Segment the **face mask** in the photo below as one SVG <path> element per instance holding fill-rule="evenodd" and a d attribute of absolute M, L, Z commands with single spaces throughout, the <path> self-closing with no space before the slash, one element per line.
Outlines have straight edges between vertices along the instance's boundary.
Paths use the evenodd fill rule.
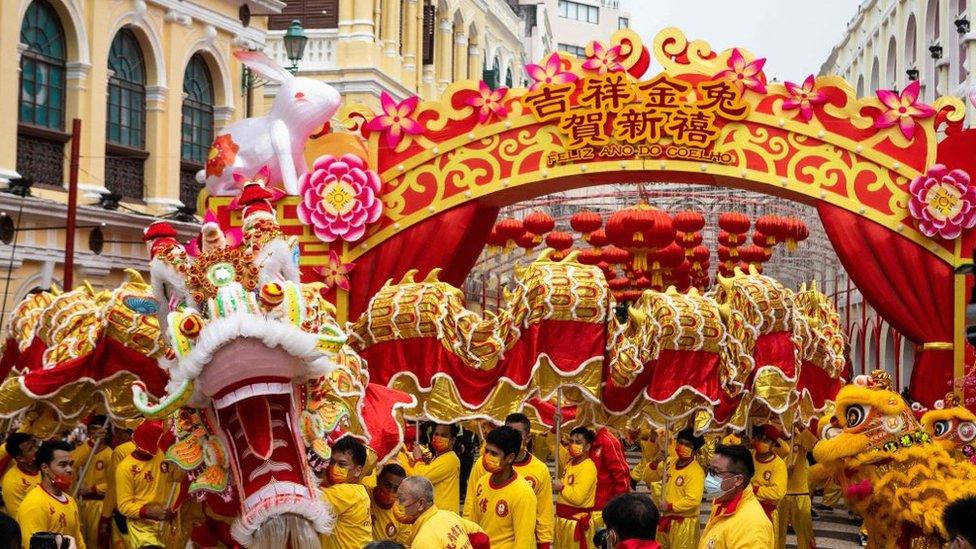
<path fill-rule="evenodd" d="M 691 448 L 682 444 L 678 444 L 675 449 L 677 456 L 682 459 L 686 459 L 692 456 L 693 452 Z"/>
<path fill-rule="evenodd" d="M 575 459 L 581 457 L 584 453 L 583 446 L 577 443 L 573 443 L 568 446 L 568 452 L 571 457 Z"/>
<path fill-rule="evenodd" d="M 68 491 L 70 488 L 73 480 L 71 475 L 56 475 L 51 477 L 51 481 L 54 487 L 61 491 Z"/>
<path fill-rule="evenodd" d="M 416 520 L 417 517 L 408 515 L 404 507 L 397 500 L 393 507 L 393 514 L 395 519 L 399 522 L 403 524 L 413 524 Z"/>
<path fill-rule="evenodd" d="M 378 503 L 384 506 L 388 506 L 395 502 L 396 495 L 388 490 L 379 486 L 376 486 L 373 491 L 374 500 Z"/>
<path fill-rule="evenodd" d="M 438 435 L 435 435 L 432 439 L 432 446 L 435 451 L 441 453 L 448 451 L 450 448 L 450 442 L 449 438 Z"/>
<path fill-rule="evenodd" d="M 348 469 L 332 462 L 327 469 L 326 473 L 330 484 L 334 485 L 346 482 L 348 475 Z"/>
<path fill-rule="evenodd" d="M 485 454 L 483 458 L 483 465 L 486 471 L 490 473 L 496 473 L 503 469 L 502 468 L 501 459 L 495 455 L 489 454 Z"/>
<path fill-rule="evenodd" d="M 764 454 L 769 452 L 771 446 L 768 442 L 762 441 L 755 441 L 753 445 L 755 449 L 758 454 Z"/>
<path fill-rule="evenodd" d="M 704 484 L 705 491 L 705 495 L 713 499 L 723 496 L 728 491 L 722 489 L 723 479 L 717 475 L 711 473 L 707 473 Z"/>

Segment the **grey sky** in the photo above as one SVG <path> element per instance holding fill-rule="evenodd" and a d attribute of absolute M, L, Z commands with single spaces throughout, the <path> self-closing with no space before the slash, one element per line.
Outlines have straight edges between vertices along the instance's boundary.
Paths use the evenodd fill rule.
<path fill-rule="evenodd" d="M 759 57 L 766 57 L 765 73 L 769 79 L 800 81 L 809 74 L 818 72 L 833 46 L 841 39 L 847 22 L 856 14 L 860 0 L 820 0 L 816 1 L 780 0 L 627 0 L 631 15 L 631 26 L 650 45 L 657 31 L 668 26 L 678 27 L 691 39 L 704 39 L 716 52 L 735 46 L 745 47 Z M 661 68 L 654 62 L 649 72 L 653 73 Z"/>

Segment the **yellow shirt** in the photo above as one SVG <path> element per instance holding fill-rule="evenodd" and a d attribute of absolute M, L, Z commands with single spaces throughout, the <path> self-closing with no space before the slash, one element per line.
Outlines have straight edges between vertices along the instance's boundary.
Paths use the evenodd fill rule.
<path fill-rule="evenodd" d="M 794 435 L 788 471 L 787 495 L 801 495 L 809 493 L 809 465 L 806 455 L 813 447 L 817 441 L 816 437 L 807 430 Z"/>
<path fill-rule="evenodd" d="M 161 507 L 171 506 L 175 498 L 180 478 L 180 474 L 174 464 L 165 461 L 163 452 L 157 452 L 150 460 L 142 460 L 130 455 L 121 461 L 115 472 L 115 482 L 116 504 L 119 511 L 131 521 L 151 523 L 156 522 L 141 518 L 140 511 L 146 506 L 151 504 Z"/>
<path fill-rule="evenodd" d="M 671 515 L 677 515 L 688 518 L 699 518 L 700 508 L 704 492 L 704 485 L 705 473 L 698 461 L 693 459 L 686 465 L 679 468 L 677 464 L 677 458 L 668 461 L 667 481 L 664 491 L 664 501 L 672 506 L 670 511 L 662 511 L 662 514 Z M 648 478 L 661 479 L 660 467 L 649 469 Z"/>
<path fill-rule="evenodd" d="M 107 488 L 107 482 L 106 471 L 110 466 L 113 450 L 106 446 L 100 444 L 100 449 L 91 462 L 85 475 L 85 478 L 81 484 L 81 490 L 87 490 L 94 487 L 99 493 L 105 495 Z M 70 453 L 74 461 L 75 483 L 79 482 L 77 477 L 81 472 L 90 456 L 93 446 L 88 443 L 82 443 Z"/>
<path fill-rule="evenodd" d="M 322 493 L 323 499 L 333 506 L 337 519 L 332 534 L 321 536 L 321 549 L 336 549 L 361 548 L 372 540 L 372 529 L 370 513 L 370 499 L 365 487 L 357 483 L 343 483 L 323 488 Z"/>
<path fill-rule="evenodd" d="M 81 533 L 79 512 L 78 507 L 74 499 L 66 493 L 62 494 L 61 498 L 56 498 L 39 485 L 32 488 L 23 499 L 15 516 L 21 531 L 22 547 L 29 547 L 30 539 L 35 532 L 50 532 L 73 536 L 78 549 L 85 549 L 86 545 Z"/>
<path fill-rule="evenodd" d="M 563 486 L 557 497 L 558 503 L 581 508 L 592 508 L 595 501 L 597 482 L 597 471 L 594 463 L 590 458 L 585 458 L 579 463 L 569 462 L 562 473 Z"/>
<path fill-rule="evenodd" d="M 475 533 L 482 533 L 480 526 L 473 522 L 460 517 L 456 513 L 439 509 L 434 505 L 419 515 L 413 526 L 415 534 L 408 546 L 418 549 L 472 549 L 468 536 Z"/>
<path fill-rule="evenodd" d="M 40 473 L 29 474 L 23 471 L 17 464 L 13 464 L 4 474 L 0 486 L 2 490 L 2 495 L 7 514 L 12 517 L 17 516 L 18 509 L 20 504 L 28 493 L 35 487 L 39 485 L 41 480 Z"/>
<path fill-rule="evenodd" d="M 713 503 L 711 514 L 699 541 L 698 549 L 761 549 L 774 547 L 774 538 L 772 525 L 751 489 L 747 486 L 733 510 Z"/>
<path fill-rule="evenodd" d="M 549 470 L 545 463 L 541 461 L 533 455 L 522 461 L 514 463 L 514 469 L 533 489 L 537 499 L 536 538 L 537 543 L 551 543 L 553 539 L 553 526 L 554 514 L 552 492 L 552 482 Z M 481 459 L 476 459 L 469 474 L 464 507 L 464 517 L 471 519 L 474 499 L 474 493 L 478 481 L 487 474 L 485 470 Z"/>
<path fill-rule="evenodd" d="M 536 496 L 531 486 L 516 472 L 512 479 L 500 486 L 496 486 L 491 483 L 491 475 L 485 474 L 477 483 L 475 490 L 475 503 L 472 510 L 472 519 L 485 531 L 491 542 L 492 549 L 524 549 L 534 547 L 536 543 L 535 535 L 537 508 Z"/>
<path fill-rule="evenodd" d="M 103 501 L 102 512 L 103 517 L 111 516 L 116 507 L 115 478 L 116 472 L 120 463 L 135 449 L 135 444 L 130 440 L 115 447 L 112 452 L 106 475 L 106 490 L 105 497 Z"/>
<path fill-rule="evenodd" d="M 769 461 L 763 462 L 758 459 L 754 459 L 755 473 L 752 479 L 752 483 L 757 489 L 756 496 L 762 502 L 767 502 L 777 506 L 786 494 L 787 486 L 787 473 L 785 461 L 778 456 L 774 455 Z"/>
<path fill-rule="evenodd" d="M 391 540 L 396 541 L 407 546 L 412 533 L 411 525 L 402 523 L 396 520 L 392 510 L 393 506 L 385 508 L 373 500 L 370 508 L 370 512 L 372 524 L 372 536 L 374 540 Z"/>
<path fill-rule="evenodd" d="M 457 512 L 460 508 L 460 486 L 459 482 L 460 472 L 460 461 L 455 451 L 448 451 L 435 457 L 429 464 L 422 461 L 418 462 L 414 465 L 412 474 L 425 477 L 434 485 L 434 504 L 441 509 Z"/>

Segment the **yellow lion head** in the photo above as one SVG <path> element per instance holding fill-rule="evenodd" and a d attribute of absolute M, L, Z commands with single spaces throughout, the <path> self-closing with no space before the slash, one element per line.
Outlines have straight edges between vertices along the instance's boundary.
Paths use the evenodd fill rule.
<path fill-rule="evenodd" d="M 903 398 L 891 389 L 890 380 L 884 371 L 876 371 L 870 376 L 858 376 L 853 383 L 842 388 L 837 394 L 834 414 L 828 419 L 822 418 L 820 429 L 822 439 L 814 449 L 814 456 L 818 462 L 827 463 L 857 457 L 858 464 L 865 464 L 883 460 L 891 453 L 899 449 L 925 443 L 930 440 L 929 435 L 923 431 Z"/>
<path fill-rule="evenodd" d="M 941 401 L 935 402 L 935 409 L 925 412 L 921 419 L 921 424 L 923 428 L 932 438 L 948 452 L 963 451 L 968 447 L 972 450 L 974 446 L 973 442 L 976 437 L 976 415 L 958 403 L 954 394 L 950 393 Z"/>

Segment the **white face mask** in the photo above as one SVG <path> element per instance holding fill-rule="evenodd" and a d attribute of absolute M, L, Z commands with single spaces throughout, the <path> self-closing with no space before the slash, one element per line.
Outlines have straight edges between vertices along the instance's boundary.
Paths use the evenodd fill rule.
<path fill-rule="evenodd" d="M 723 489 L 722 485 L 725 479 L 719 476 L 709 472 L 706 476 L 704 484 L 705 495 L 712 499 L 717 499 L 727 494 L 732 489 Z"/>

